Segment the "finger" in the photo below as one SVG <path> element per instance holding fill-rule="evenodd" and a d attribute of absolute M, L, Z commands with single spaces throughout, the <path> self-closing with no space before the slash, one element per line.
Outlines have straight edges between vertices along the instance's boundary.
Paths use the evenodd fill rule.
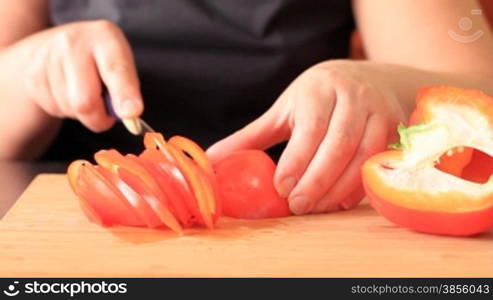
<path fill-rule="evenodd" d="M 324 99 L 320 99 L 320 95 L 307 94 L 301 99 L 294 99 L 296 104 L 294 114 L 293 129 L 288 143 L 280 158 L 274 178 L 274 183 L 278 192 L 281 197 L 287 198 L 292 190 L 307 168 L 310 162 L 314 156 L 320 144 L 327 132 L 331 115 L 334 107 L 335 99 L 335 94 L 333 90 L 328 96 L 324 96 Z"/>
<path fill-rule="evenodd" d="M 332 118 L 329 125 L 328 131 L 306 171 L 296 186 L 291 193 L 288 200 L 293 213 L 298 214 L 303 214 L 309 212 L 315 204 L 318 201 L 323 197 L 335 182 L 346 166 L 352 157 L 356 150 L 364 131 L 364 127 L 366 123 L 366 109 L 361 112 L 356 111 L 348 99 L 351 95 L 343 94 L 337 99 Z"/>
<path fill-rule="evenodd" d="M 357 151 L 353 158 L 337 181 L 324 197 L 314 206 L 312 212 L 317 213 L 325 212 L 329 211 L 335 207 L 340 207 L 347 209 L 354 207 L 363 197 L 362 193 L 361 172 L 361 165 L 370 157 L 381 150 L 385 149 L 386 139 L 388 128 L 384 119 L 373 113 L 368 119 L 364 134 L 361 140 Z"/>
<path fill-rule="evenodd" d="M 94 46 L 94 56 L 98 70 L 102 80 L 107 87 L 112 99 L 115 110 L 119 117 L 124 118 L 132 118 L 140 116 L 143 111 L 143 104 L 138 77 L 131 49 L 125 37 L 119 28 L 111 23 L 107 22 L 102 22 L 108 37 L 104 42 Z"/>
<path fill-rule="evenodd" d="M 363 200 L 365 196 L 365 192 L 362 186 L 358 187 L 358 188 L 345 198 L 345 200 L 340 203 L 336 204 L 331 204 L 323 211 L 322 212 L 324 213 L 328 213 L 343 210 L 347 210 L 351 209 L 355 207 Z"/>
<path fill-rule="evenodd" d="M 66 84 L 68 102 L 74 115 L 81 123 L 92 131 L 99 132 L 109 129 L 115 120 L 109 116 L 106 111 L 104 105 L 101 95 L 101 86 L 96 67 L 94 62 L 89 54 L 82 56 L 72 51 L 66 60 L 64 60 L 64 69 Z"/>
<path fill-rule="evenodd" d="M 221 160 L 229 153 L 240 150 L 253 149 L 257 149 L 264 150 L 276 144 L 286 140 L 289 136 L 289 128 L 286 119 L 279 114 L 277 109 L 273 107 L 256 120 L 226 138 L 219 141 L 207 149 L 207 153 L 212 162 L 216 162 Z"/>
<path fill-rule="evenodd" d="M 37 92 L 35 96 L 37 100 L 38 105 L 46 112 L 50 115 L 59 118 L 64 118 L 65 116 L 64 112 L 55 100 L 52 93 L 52 89 L 50 81 L 49 81 L 47 72 L 45 71 L 43 75 L 39 76 L 36 90 Z"/>
<path fill-rule="evenodd" d="M 59 58 L 54 55 L 50 55 L 49 62 L 48 78 L 49 86 L 53 100 L 59 108 L 63 117 L 74 118 L 76 117 L 68 102 L 67 92 L 64 68 L 63 63 L 61 63 Z"/>
<path fill-rule="evenodd" d="M 31 64 L 26 68 L 24 80 L 25 88 L 30 98 L 34 100 L 39 107 L 48 114 L 55 117 L 63 118 L 64 116 L 62 111 L 54 99 L 52 92 L 51 84 L 49 78 L 49 70 L 45 66 L 46 61 L 50 56 L 48 53 L 48 48 L 46 47 L 41 49 L 33 58 Z"/>
<path fill-rule="evenodd" d="M 366 195 L 365 191 L 362 184 L 360 184 L 351 194 L 338 205 L 340 209 L 347 210 L 353 209 L 355 207 L 363 200 Z"/>

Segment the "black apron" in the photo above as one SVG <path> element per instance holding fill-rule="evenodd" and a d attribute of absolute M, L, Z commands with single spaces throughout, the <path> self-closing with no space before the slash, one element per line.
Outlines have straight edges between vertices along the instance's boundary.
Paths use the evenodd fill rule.
<path fill-rule="evenodd" d="M 167 137 L 174 135 L 183 135 L 192 138 L 205 148 L 220 139 L 249 123 L 266 111 L 291 81 L 303 71 L 318 62 L 330 59 L 347 57 L 350 34 L 354 26 L 349 0 L 157 0 L 51 0 L 51 20 L 56 25 L 81 20 L 107 19 L 117 23 L 124 31 L 133 49 L 139 74 L 145 105 L 144 119 Z M 123 152 L 138 152 L 142 150 L 141 141 L 127 133 L 119 122 L 111 131 L 100 134 L 94 134 L 75 121 L 66 119 L 58 136 L 44 157 L 45 160 L 72 160 L 78 158 L 90 158 L 98 149 L 115 148 Z"/>

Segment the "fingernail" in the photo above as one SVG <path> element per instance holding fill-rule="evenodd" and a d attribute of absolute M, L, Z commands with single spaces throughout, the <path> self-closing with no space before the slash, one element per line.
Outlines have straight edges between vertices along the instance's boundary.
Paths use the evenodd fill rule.
<path fill-rule="evenodd" d="M 289 200 L 289 205 L 290 209 L 294 214 L 299 215 L 306 214 L 308 211 L 311 205 L 311 200 L 309 197 L 305 196 L 297 196 Z"/>
<path fill-rule="evenodd" d="M 287 198 L 295 186 L 297 182 L 296 178 L 292 176 L 290 176 L 281 181 L 281 182 L 278 188 L 278 192 L 281 197 L 286 198 Z"/>
<path fill-rule="evenodd" d="M 126 99 L 120 102 L 119 111 L 119 116 L 122 118 L 129 118 L 136 117 L 139 112 L 140 106 L 139 102 L 134 100 Z"/>

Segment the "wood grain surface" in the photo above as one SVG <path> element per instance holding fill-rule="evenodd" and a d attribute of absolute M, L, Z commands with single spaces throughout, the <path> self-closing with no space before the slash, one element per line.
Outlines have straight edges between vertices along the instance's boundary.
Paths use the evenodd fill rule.
<path fill-rule="evenodd" d="M 155 230 L 123 227 L 107 229 L 90 223 L 80 211 L 77 200 L 71 191 L 64 175 L 38 175 L 14 206 L 0 222 L 0 276 L 37 277 L 65 276 L 98 277 L 154 277 L 210 276 L 215 277 L 384 277 L 404 276 L 409 277 L 460 277 L 493 276 L 493 231 L 474 238 L 455 238 L 420 234 L 397 227 L 378 215 L 365 202 L 354 210 L 332 214 L 251 221 L 222 218 L 216 230 L 192 229 L 187 231 L 187 236 L 178 237 L 169 230 Z"/>

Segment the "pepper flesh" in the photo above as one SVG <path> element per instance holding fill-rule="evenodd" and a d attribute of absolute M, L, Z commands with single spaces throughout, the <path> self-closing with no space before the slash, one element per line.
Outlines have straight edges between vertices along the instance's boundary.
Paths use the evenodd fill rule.
<path fill-rule="evenodd" d="M 411 119 L 419 119 L 420 123 L 400 130 L 401 139 L 398 149 L 377 154 L 368 160 L 362 167 L 363 182 L 371 205 L 382 215 L 399 225 L 423 232 L 438 234 L 467 236 L 483 232 L 493 226 L 493 180 L 489 179 L 484 183 L 473 182 L 459 177 L 471 160 L 471 153 L 467 150 L 456 154 L 455 160 L 451 158 L 445 161 L 442 155 L 454 149 L 475 149 L 490 155 L 493 153 L 493 99 L 478 91 L 439 86 L 421 90 L 418 96 L 417 107 Z"/>

